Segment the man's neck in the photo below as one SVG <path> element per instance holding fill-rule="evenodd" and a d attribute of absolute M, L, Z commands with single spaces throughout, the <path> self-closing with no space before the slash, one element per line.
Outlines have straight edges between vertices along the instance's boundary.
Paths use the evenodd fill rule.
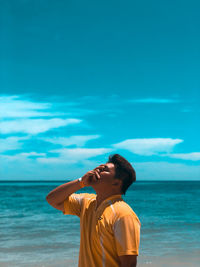
<path fill-rule="evenodd" d="M 97 193 L 96 202 L 97 200 L 96 210 L 102 202 L 106 199 L 113 195 L 121 194 L 121 192 L 107 192 L 105 193 Z"/>

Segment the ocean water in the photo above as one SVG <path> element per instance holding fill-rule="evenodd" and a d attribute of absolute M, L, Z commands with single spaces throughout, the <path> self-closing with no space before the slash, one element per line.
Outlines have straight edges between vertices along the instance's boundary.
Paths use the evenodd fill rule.
<path fill-rule="evenodd" d="M 70 266 L 78 266 L 78 260 L 80 236 L 79 227 L 79 218 L 71 215 L 65 215 L 60 211 L 53 208 L 46 201 L 46 195 L 54 188 L 66 182 L 61 181 L 57 182 L 0 182 L 0 267 L 15 266 L 36 266 L 40 267 L 53 266 L 59 267 Z M 139 256 L 138 259 L 144 259 L 138 266 L 177 266 L 174 259 L 174 265 L 168 263 L 164 264 L 164 260 L 168 257 L 181 261 L 181 255 L 196 255 L 196 262 L 200 261 L 200 181 L 165 181 L 161 182 L 157 181 L 137 181 L 128 190 L 125 196 L 121 196 L 132 208 L 139 218 L 141 222 L 141 236 Z M 77 192 L 85 192 L 94 193 L 93 189 L 88 187 Z M 153 260 L 159 258 L 159 265 L 154 265 Z M 200 266 L 196 263 L 191 262 L 189 266 Z"/>

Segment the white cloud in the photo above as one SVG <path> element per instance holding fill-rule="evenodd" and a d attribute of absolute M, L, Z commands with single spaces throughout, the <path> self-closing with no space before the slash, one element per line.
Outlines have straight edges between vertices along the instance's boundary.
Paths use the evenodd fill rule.
<path fill-rule="evenodd" d="M 166 156 L 172 158 L 187 160 L 197 161 L 200 160 L 200 152 L 193 152 L 191 153 L 177 153 L 167 154 L 166 155 L 164 154 L 160 156 Z"/>
<path fill-rule="evenodd" d="M 64 102 L 63 101 L 59 102 L 56 102 L 62 99 L 54 97 L 50 99 L 54 102 L 52 103 L 37 102 L 27 98 L 24 95 L 20 96 L 12 95 L 10 96 L 4 95 L 0 97 L 0 119 L 9 119 L 14 118 L 12 119 L 23 118 L 30 118 L 34 117 L 36 118 L 43 117 L 74 116 L 83 116 L 88 114 L 92 114 L 98 112 L 93 109 L 89 109 L 76 107 L 83 103 L 80 101 L 74 102 L 70 101 Z M 64 108 L 64 113 L 59 111 L 63 111 Z"/>
<path fill-rule="evenodd" d="M 9 150 L 13 150 L 20 149 L 22 147 L 23 143 L 21 141 L 28 139 L 30 137 L 10 137 L 6 138 L 0 138 L 0 152 L 4 152 Z"/>
<path fill-rule="evenodd" d="M 136 174 L 137 180 L 199 180 L 200 176 L 200 166 L 193 166 L 180 163 L 159 162 L 134 162 L 136 163 L 132 163 L 132 164 L 136 171 Z"/>
<path fill-rule="evenodd" d="M 18 96 L 1 96 L 0 99 L 0 117 L 3 118 L 22 118 L 35 117 L 48 116 L 52 116 L 56 114 L 51 112 L 46 112 L 47 109 L 51 108 L 51 104 L 49 103 L 43 103 L 39 102 L 39 103 L 28 100 L 23 100 Z"/>
<path fill-rule="evenodd" d="M 57 157 L 40 158 L 36 159 L 40 162 L 47 163 L 63 163 L 67 164 L 72 163 L 76 163 L 90 158 L 104 154 L 112 151 L 112 149 L 104 148 L 75 148 L 71 149 L 63 148 L 64 149 L 51 150 L 50 152 L 54 153 L 58 153 L 60 155 Z"/>
<path fill-rule="evenodd" d="M 0 122 L 0 132 L 4 134 L 15 133 L 23 133 L 36 134 L 40 133 L 45 132 L 53 128 L 57 128 L 63 126 L 65 126 L 71 124 L 76 124 L 81 122 L 81 120 L 77 119 L 65 119 L 56 118 L 52 119 L 28 119 L 8 120 Z"/>
<path fill-rule="evenodd" d="M 63 137 L 45 138 L 41 138 L 42 140 L 55 144 L 59 144 L 63 146 L 66 146 L 75 145 L 79 147 L 80 147 L 84 146 L 87 141 L 94 139 L 100 138 L 100 135 L 87 135 L 83 136 L 79 135 L 81 136 L 71 136 L 67 138 L 68 137 Z"/>
<path fill-rule="evenodd" d="M 26 160 L 29 160 L 29 157 L 41 157 L 46 156 L 46 153 L 45 153 L 29 152 L 27 153 L 20 153 L 13 155 L 1 155 L 1 157 L 0 158 L 4 160 L 11 161 L 21 161 L 22 163 L 24 162 L 25 164 Z"/>
<path fill-rule="evenodd" d="M 36 157 L 41 156 L 46 156 L 46 153 L 30 152 L 26 153 L 21 153 L 22 156 L 27 156 L 25 157 L 34 156 L 38 156 Z"/>
<path fill-rule="evenodd" d="M 76 163 L 71 162 L 67 161 L 63 162 L 65 164 L 60 164 L 58 169 L 58 164 L 54 164 L 54 162 L 48 164 L 43 162 L 38 162 L 35 158 L 41 153 L 37 153 L 37 156 L 31 155 L 35 152 L 30 152 L 30 157 L 21 153 L 14 156 L 10 156 L 0 155 L 0 180 L 40 180 L 38 181 L 45 180 L 73 180 L 84 175 L 88 171 L 93 169 L 100 164 L 106 162 L 99 160 L 99 161 L 88 159 L 82 160 Z M 44 156 L 42 152 L 40 157 Z"/>
<path fill-rule="evenodd" d="M 59 118 L 59 116 L 68 115 L 69 113 L 61 113 L 54 110 L 52 112 L 53 106 L 49 103 L 36 102 L 25 98 L 25 96 L 18 96 L 14 95 L 10 96 L 3 95 L 5 96 L 0 96 L 0 116 L 1 120 L 0 125 L 0 133 L 5 134 L 17 133 L 21 133 L 36 134 L 45 132 L 53 128 L 57 128 L 63 126 L 71 124 L 80 123 L 81 121 L 80 119 L 70 118 L 64 119 L 66 118 Z M 68 107 L 71 103 L 69 102 L 64 104 Z M 40 118 L 43 117 L 48 117 L 50 116 L 54 118 Z"/>
<path fill-rule="evenodd" d="M 142 99 L 132 99 L 128 100 L 128 102 L 135 103 L 156 103 L 160 104 L 159 103 L 163 104 L 170 103 L 177 103 L 181 101 L 174 99 L 158 98 L 144 98 Z"/>
<path fill-rule="evenodd" d="M 162 138 L 144 138 L 142 139 L 128 139 L 116 144 L 113 144 L 113 147 L 121 149 L 125 149 L 134 153 L 135 154 L 147 156 L 156 155 L 163 152 L 167 153 L 171 152 L 174 146 L 184 141 L 180 139 Z"/>

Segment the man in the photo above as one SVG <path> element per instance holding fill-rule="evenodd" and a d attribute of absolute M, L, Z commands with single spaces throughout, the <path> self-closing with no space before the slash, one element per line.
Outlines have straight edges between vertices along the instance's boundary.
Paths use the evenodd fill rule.
<path fill-rule="evenodd" d="M 137 257 L 139 254 L 140 232 L 141 223 L 138 217 L 128 204 L 122 199 L 121 195 L 126 193 L 126 191 L 131 184 L 136 181 L 136 177 L 135 170 L 127 160 L 118 154 L 110 155 L 106 164 L 101 164 L 93 170 L 87 172 L 83 177 L 59 186 L 53 190 L 47 195 L 46 199 L 48 203 L 65 214 L 75 215 L 80 217 L 80 229 L 81 233 L 79 259 L 79 267 L 136 267 L 137 263 Z M 85 186 L 91 186 L 96 192 L 96 194 L 80 193 L 81 194 L 73 193 Z"/>

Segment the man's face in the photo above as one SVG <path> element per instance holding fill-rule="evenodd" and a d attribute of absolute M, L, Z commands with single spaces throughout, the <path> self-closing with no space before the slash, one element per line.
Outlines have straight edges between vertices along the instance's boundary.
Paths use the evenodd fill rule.
<path fill-rule="evenodd" d="M 94 170 L 97 170 L 100 176 L 99 183 L 107 183 L 109 184 L 113 182 L 115 175 L 115 165 L 112 163 L 105 163 L 107 164 L 102 164 L 95 168 Z"/>

